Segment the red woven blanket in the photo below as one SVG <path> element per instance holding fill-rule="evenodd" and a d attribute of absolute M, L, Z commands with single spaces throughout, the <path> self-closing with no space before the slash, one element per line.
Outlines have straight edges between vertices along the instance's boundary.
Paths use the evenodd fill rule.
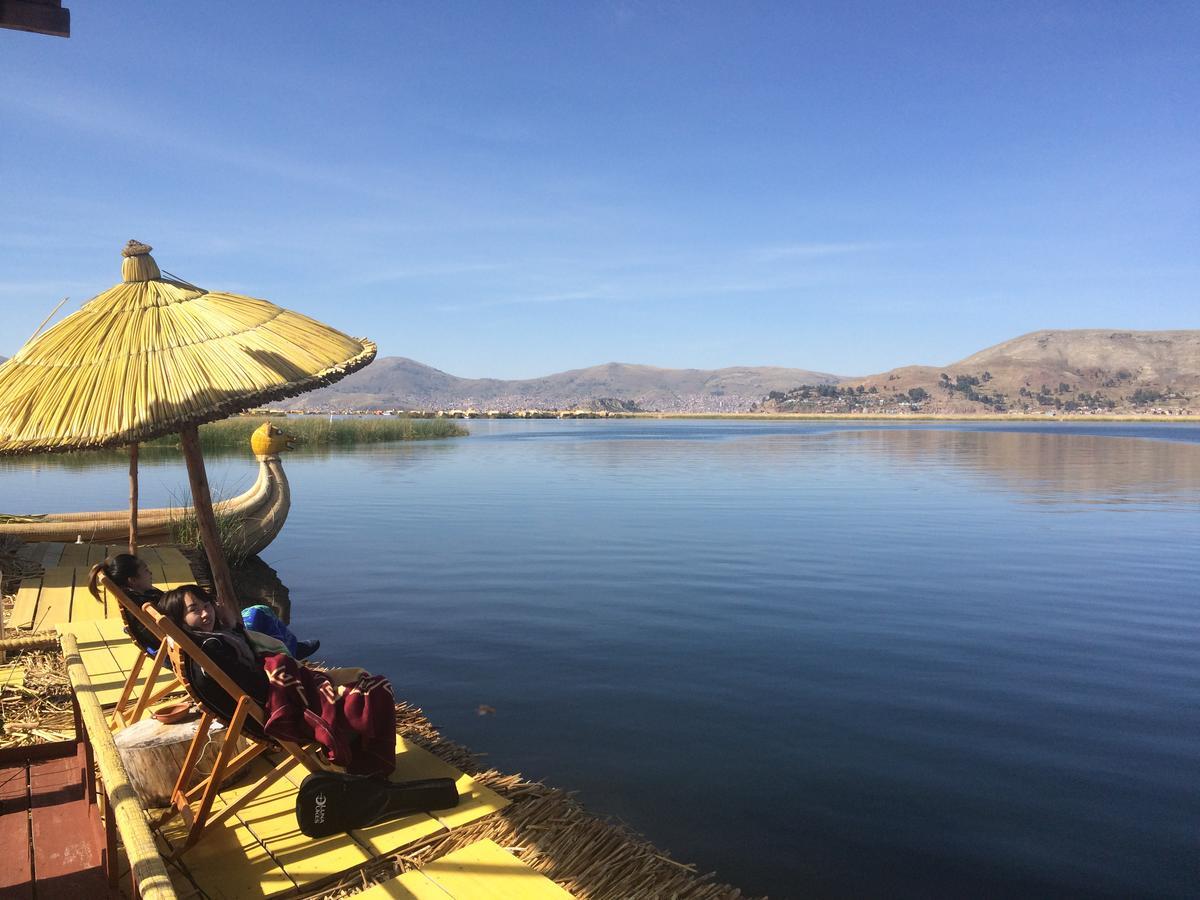
<path fill-rule="evenodd" d="M 392 688 L 387 678 L 361 673 L 350 683 L 339 686 L 324 672 L 304 666 L 286 654 L 268 654 L 261 659 L 268 678 L 265 733 L 277 739 L 303 743 L 316 740 L 322 747 L 328 760 L 354 774 L 389 775 L 395 768 L 395 702 Z"/>

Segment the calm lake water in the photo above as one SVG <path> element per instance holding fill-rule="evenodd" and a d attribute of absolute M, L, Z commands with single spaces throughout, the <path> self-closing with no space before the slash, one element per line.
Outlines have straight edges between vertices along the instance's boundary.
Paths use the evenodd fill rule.
<path fill-rule="evenodd" d="M 285 531 L 264 555 L 291 589 L 294 629 L 323 640 L 322 657 L 383 672 L 449 736 L 487 754 L 490 764 L 576 790 L 589 809 L 619 817 L 674 854 L 752 892 L 774 896 L 1197 896 L 1200 879 L 1200 427 L 1047 425 L 894 426 L 636 420 L 604 421 L 471 422 L 470 438 L 285 458 L 295 503 Z M 15 512 L 121 507 L 127 498 L 123 461 L 77 469 L 56 461 L 0 464 L 0 510 Z M 186 491 L 183 465 L 170 453 L 143 463 L 143 503 L 157 506 Z M 211 460 L 210 479 L 229 496 L 251 483 L 255 469 L 248 456 Z"/>

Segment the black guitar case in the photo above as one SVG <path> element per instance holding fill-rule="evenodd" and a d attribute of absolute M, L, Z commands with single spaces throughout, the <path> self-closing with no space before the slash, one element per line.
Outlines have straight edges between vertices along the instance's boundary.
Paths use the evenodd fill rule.
<path fill-rule="evenodd" d="M 391 782 L 375 777 L 318 771 L 305 777 L 297 793 L 296 812 L 299 828 L 307 836 L 319 838 L 415 813 L 456 807 L 459 799 L 454 780 L 450 778 L 437 778 L 403 782 Z"/>

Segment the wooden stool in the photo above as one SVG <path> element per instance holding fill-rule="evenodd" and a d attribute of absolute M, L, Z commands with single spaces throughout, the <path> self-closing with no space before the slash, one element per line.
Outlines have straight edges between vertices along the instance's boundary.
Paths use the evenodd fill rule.
<path fill-rule="evenodd" d="M 189 720 L 173 724 L 165 724 L 153 718 L 146 718 L 123 729 L 114 735 L 114 740 L 131 782 L 147 809 L 170 807 L 173 788 L 182 768 L 189 746 L 196 734 L 200 720 L 198 716 Z M 190 787 L 202 780 L 211 769 L 224 742 L 225 726 L 215 721 L 209 729 L 208 742 L 195 769 Z"/>

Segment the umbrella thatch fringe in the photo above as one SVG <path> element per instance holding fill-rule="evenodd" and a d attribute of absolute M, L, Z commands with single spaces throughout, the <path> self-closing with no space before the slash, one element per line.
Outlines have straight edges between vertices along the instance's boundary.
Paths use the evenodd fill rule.
<path fill-rule="evenodd" d="M 208 292 L 176 277 L 164 278 L 145 244 L 131 240 L 123 252 L 123 282 L 89 300 L 83 307 L 22 347 L 0 370 L 0 455 L 96 449 L 133 444 L 227 417 L 243 410 L 325 386 L 368 364 L 377 354 L 373 342 L 351 337 L 308 317 L 260 299 L 222 292 Z"/>
<path fill-rule="evenodd" d="M 236 389 L 229 372 L 213 371 L 213 383 L 195 382 L 179 388 L 181 392 L 169 401 L 157 400 L 144 405 L 140 422 L 113 432 L 104 414 L 114 409 L 110 403 L 90 404 L 124 391 L 127 386 L 118 379 L 112 384 L 88 383 L 89 370 L 82 369 L 71 390 L 39 391 L 38 386 L 45 383 L 45 367 L 26 363 L 15 357 L 0 366 L 0 393 L 29 397 L 22 418 L 28 421 L 57 423 L 53 430 L 78 433 L 86 428 L 88 434 L 64 440 L 47 435 L 25 438 L 15 428 L 8 440 L 0 440 L 0 456 L 28 453 L 61 452 L 118 447 L 177 432 L 188 423 L 198 425 L 223 419 L 247 409 L 292 397 L 328 385 L 369 364 L 377 354 L 376 344 L 364 338 L 345 339 L 362 348 L 346 361 L 282 384 L 274 383 L 254 389 Z M 183 372 L 166 367 L 163 378 L 168 381 Z M 8 403 L 6 420 L 18 403 Z M 297 314 L 287 314 L 298 319 L 307 319 Z"/>
<path fill-rule="evenodd" d="M 519 775 L 479 768 L 477 758 L 463 746 L 444 739 L 419 709 L 402 703 L 397 706 L 397 731 L 511 801 L 508 807 L 479 821 L 433 837 L 355 873 L 321 885 L 313 885 L 289 895 L 296 898 L 346 897 L 373 883 L 383 882 L 402 872 L 417 868 L 485 837 L 492 840 L 576 896 L 588 900 L 627 900 L 631 898 L 694 900 L 740 900 L 744 894 L 732 886 L 712 881 L 712 874 L 699 874 L 693 866 L 677 862 L 623 825 L 592 816 L 570 795 Z"/>

